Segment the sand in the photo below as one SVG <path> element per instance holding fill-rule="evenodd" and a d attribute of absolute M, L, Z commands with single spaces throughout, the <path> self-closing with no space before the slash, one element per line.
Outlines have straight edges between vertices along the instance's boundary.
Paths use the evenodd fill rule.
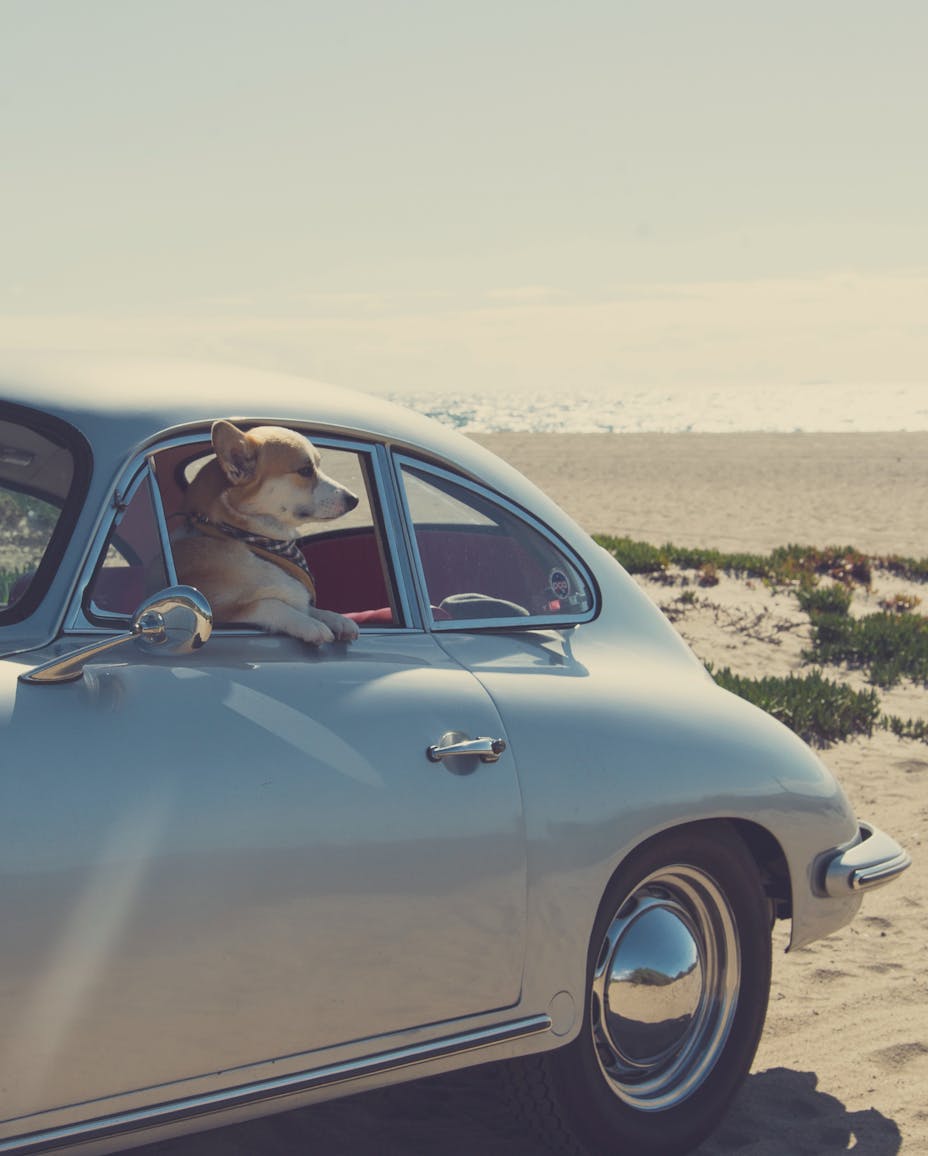
<path fill-rule="evenodd" d="M 894 434 L 630 434 L 626 435 L 490 434 L 475 437 L 546 490 L 588 531 L 623 535 L 659 544 L 671 540 L 680 545 L 712 546 L 725 550 L 765 551 L 783 544 L 854 545 L 865 552 L 928 555 L 928 432 Z"/>
<path fill-rule="evenodd" d="M 773 982 L 766 1030 L 751 1074 L 722 1127 L 698 1150 L 699 1156 L 820 1156 L 853 1150 L 867 1156 L 928 1152 L 928 970 L 928 745 L 881 733 L 826 749 L 821 755 L 838 776 L 859 813 L 893 834 L 909 848 L 915 863 L 902 880 L 869 896 L 853 925 L 809 948 L 785 955 L 786 928 L 775 931 Z M 788 542 L 853 544 L 865 552 L 928 555 L 928 435 L 496 435 L 479 438 L 548 490 L 590 531 L 730 549 L 763 550 Z M 477 1070 L 346 1100 L 150 1149 L 168 1156 L 475 1156 L 538 1156 L 547 1151 L 513 1125 L 495 1096 L 491 1073 Z M 772 593 L 761 584 L 723 579 L 718 586 L 698 591 L 695 605 L 678 602 L 681 587 L 643 581 L 648 592 L 676 618 L 676 625 L 701 657 L 749 676 L 798 670 L 809 626 L 789 591 Z M 884 710 L 928 719 L 928 690 L 908 683 L 884 696 Z M 854 598 L 858 612 L 874 610 L 881 592 L 895 593 L 899 585 L 877 576 L 874 592 Z M 928 587 L 908 587 L 922 598 L 928 606 Z"/>

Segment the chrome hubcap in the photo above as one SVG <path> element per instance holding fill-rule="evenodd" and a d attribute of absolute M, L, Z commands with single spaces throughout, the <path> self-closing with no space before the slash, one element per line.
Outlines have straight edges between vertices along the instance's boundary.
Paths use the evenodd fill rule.
<path fill-rule="evenodd" d="M 709 875 L 690 865 L 666 866 L 643 881 L 618 911 L 607 929 L 594 973 L 592 995 L 592 1031 L 597 1058 L 611 1090 L 623 1101 L 644 1111 L 666 1110 L 690 1096 L 708 1076 L 724 1048 L 736 1007 L 740 978 L 740 959 L 734 918 L 724 894 Z"/>

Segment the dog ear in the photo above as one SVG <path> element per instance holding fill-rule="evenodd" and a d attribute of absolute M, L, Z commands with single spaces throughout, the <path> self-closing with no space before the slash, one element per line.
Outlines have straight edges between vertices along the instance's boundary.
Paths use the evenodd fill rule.
<path fill-rule="evenodd" d="M 258 453 L 257 447 L 244 432 L 228 421 L 220 420 L 213 424 L 211 432 L 212 442 L 220 465 L 232 485 L 240 485 L 252 480 L 256 470 Z"/>

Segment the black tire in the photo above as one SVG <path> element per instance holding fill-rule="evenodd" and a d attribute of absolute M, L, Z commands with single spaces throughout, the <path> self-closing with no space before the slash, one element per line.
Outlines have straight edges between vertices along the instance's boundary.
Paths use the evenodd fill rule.
<path fill-rule="evenodd" d="M 588 963 L 585 1019 L 578 1038 L 567 1047 L 510 1064 L 506 1082 L 521 1111 L 556 1151 L 635 1156 L 679 1156 L 699 1144 L 717 1125 L 748 1072 L 763 1030 L 770 983 L 770 912 L 754 860 L 735 830 L 727 823 L 683 827 L 656 838 L 631 855 L 614 876 L 603 899 L 591 939 Z"/>

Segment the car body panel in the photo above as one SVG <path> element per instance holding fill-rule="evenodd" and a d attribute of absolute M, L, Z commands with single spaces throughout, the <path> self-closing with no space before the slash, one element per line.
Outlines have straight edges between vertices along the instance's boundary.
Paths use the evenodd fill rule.
<path fill-rule="evenodd" d="M 845 925 L 860 906 L 860 895 L 819 896 L 811 886 L 823 848 L 854 842 L 859 827 L 840 785 L 804 743 L 771 717 L 682 665 L 678 668 L 646 647 L 604 645 L 579 629 L 573 635 L 537 634 L 530 645 L 524 637 L 483 634 L 443 635 L 443 646 L 477 675 L 504 714 L 522 776 L 532 775 L 531 788 L 524 787 L 530 887 L 541 878 L 563 890 L 559 918 L 567 938 L 591 924 L 594 913 L 577 904 L 576 894 L 598 895 L 629 850 L 687 818 L 687 822 L 745 818 L 773 836 L 785 854 L 792 886 L 792 946 L 797 947 Z M 533 959 L 550 945 L 528 945 Z M 530 928 L 542 925 L 531 906 Z M 603 718 L 612 720 L 608 737 L 604 736 Z M 539 701 L 544 703 L 544 725 L 540 725 Z"/>
<path fill-rule="evenodd" d="M 359 1034 L 373 1037 L 515 1005 L 520 998 L 525 917 L 525 872 L 521 798 L 512 754 L 490 767 L 468 758 L 453 767 L 428 761 L 425 748 L 449 728 L 506 738 L 498 714 L 480 685 L 423 635 L 361 641 L 324 657 L 307 654 L 294 639 L 217 638 L 194 666 L 143 661 L 92 664 L 80 681 L 60 686 L 7 685 L 0 809 L 0 920 L 7 944 L 0 1009 L 6 1058 L 34 1056 L 5 1073 L 4 1113 L 15 1116 L 94 1099 L 107 1091 L 127 1094 L 338 1044 Z M 121 756 L 108 763 L 93 757 L 102 741 Z M 44 725 L 52 694 L 56 726 Z M 414 719 L 403 706 L 412 700 L 421 707 Z"/>

